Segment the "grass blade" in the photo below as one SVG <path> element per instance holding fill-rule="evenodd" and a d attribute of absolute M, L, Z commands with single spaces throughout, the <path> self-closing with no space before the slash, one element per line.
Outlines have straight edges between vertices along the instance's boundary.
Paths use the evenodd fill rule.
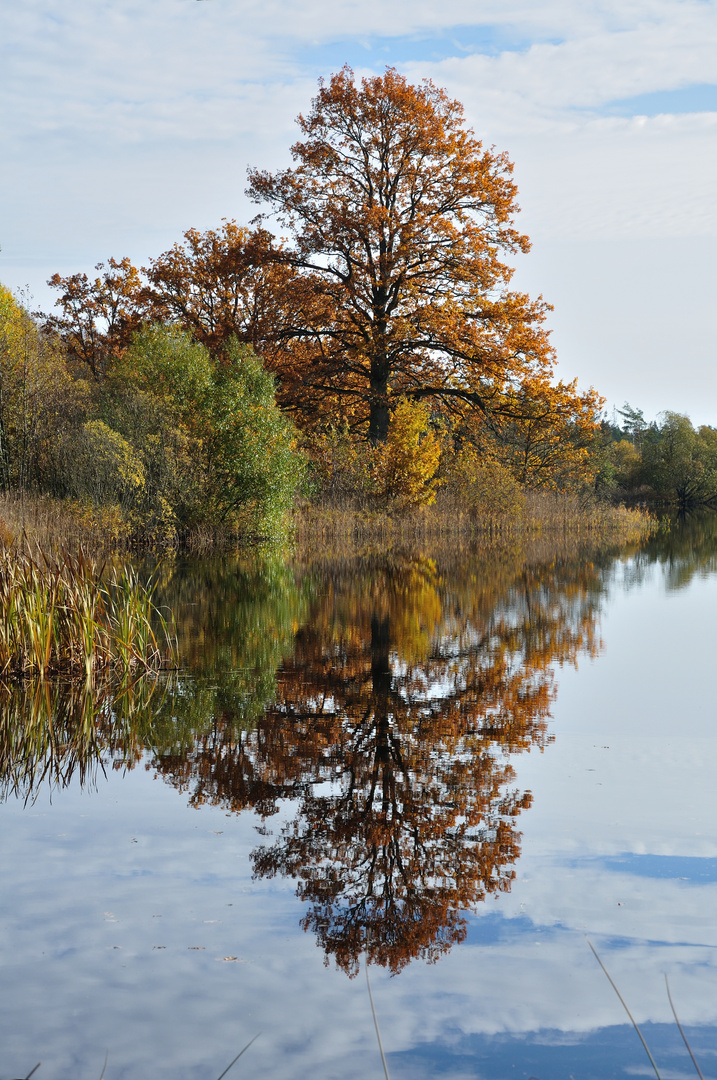
<path fill-rule="evenodd" d="M 378 1021 L 371 988 L 369 975 L 368 952 L 367 952 L 365 966 L 366 979 L 370 1003 L 383 1067 L 386 1080 L 390 1079 L 382 1043 Z"/>
<path fill-rule="evenodd" d="M 705 1080 L 690 1046 L 684 1031 L 678 1018 L 672 999 L 667 975 L 665 973 L 665 981 L 669 1003 L 677 1026 L 693 1064 L 701 1080 Z"/>
<path fill-rule="evenodd" d="M 586 940 L 597 961 L 607 978 L 619 999 L 640 1039 L 656 1075 L 658 1080 L 662 1080 L 659 1070 L 643 1036 L 625 1001 L 590 940 L 586 936 Z"/>
<path fill-rule="evenodd" d="M 223 1080 L 223 1079 L 233 1066 L 245 1052 L 261 1034 L 261 1032 L 259 1032 L 249 1041 L 220 1075 L 216 1080 Z"/>

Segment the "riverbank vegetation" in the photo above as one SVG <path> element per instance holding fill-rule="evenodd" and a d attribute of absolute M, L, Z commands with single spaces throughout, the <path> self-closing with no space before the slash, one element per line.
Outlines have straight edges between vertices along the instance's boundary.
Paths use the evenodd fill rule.
<path fill-rule="evenodd" d="M 31 676 L 63 676 L 91 680 L 98 675 L 116 671 L 126 677 L 133 672 L 158 668 L 171 661 L 173 650 L 166 621 L 152 603 L 152 588 L 141 582 L 132 567 L 112 569 L 109 573 L 81 550 L 75 557 L 66 551 L 54 558 L 38 548 L 13 550 L 2 546 L 0 550 L 0 681 Z"/>
<path fill-rule="evenodd" d="M 0 287 L 0 480 L 5 528 L 17 535 L 43 518 L 45 537 L 93 537 L 101 546 L 208 547 L 221 543 L 281 537 L 309 522 L 393 522 L 392 527 L 487 531 L 570 526 L 632 532 L 645 524 L 640 515 L 605 508 L 621 483 L 622 452 L 607 447 L 599 394 L 555 379 L 555 357 L 544 322 L 549 305 L 512 290 L 509 257 L 531 246 L 515 226 L 517 191 L 507 155 L 486 150 L 464 123 L 461 105 L 429 82 L 414 87 L 392 69 L 358 84 L 348 67 L 321 84 L 292 151 L 294 167 L 275 174 L 250 170 L 249 194 L 264 210 L 249 228 L 226 220 L 215 230 L 188 229 L 181 241 L 139 269 L 127 257 L 98 265 L 96 275 L 53 276 L 57 312 L 38 316 Z M 268 229 L 271 214 L 286 236 L 280 241 Z"/>

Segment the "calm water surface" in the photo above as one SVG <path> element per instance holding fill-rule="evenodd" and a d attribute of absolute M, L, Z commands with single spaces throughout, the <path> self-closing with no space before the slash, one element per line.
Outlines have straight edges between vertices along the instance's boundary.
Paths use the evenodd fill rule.
<path fill-rule="evenodd" d="M 706 519 L 623 554 L 543 551 L 387 553 L 282 563 L 271 559 L 165 563 L 160 570 L 161 597 L 177 615 L 183 666 L 176 678 L 91 694 L 63 685 L 0 692 L 0 1077 L 21 1077 L 42 1060 L 36 1080 L 97 1080 L 108 1050 L 107 1077 L 216 1078 L 243 1045 L 262 1032 L 229 1077 L 348 1079 L 382 1076 L 364 972 L 367 957 L 391 1078 L 588 1078 L 650 1074 L 649 1061 L 585 940 L 591 939 L 641 1025 L 666 1078 L 692 1072 L 669 1009 L 663 974 L 706 1076 L 717 1074 L 717 725 L 713 707 L 717 626 L 717 519 Z"/>

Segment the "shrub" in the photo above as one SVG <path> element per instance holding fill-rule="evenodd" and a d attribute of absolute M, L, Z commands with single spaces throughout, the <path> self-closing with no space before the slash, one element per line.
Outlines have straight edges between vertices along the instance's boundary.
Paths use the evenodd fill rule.
<path fill-rule="evenodd" d="M 436 476 L 440 459 L 441 448 L 439 439 L 430 426 L 430 413 L 425 405 L 402 397 L 393 412 L 385 445 L 375 448 L 372 471 L 376 496 L 385 501 L 393 500 L 403 509 L 431 505 L 435 500 L 437 488 L 440 482 Z"/>
<path fill-rule="evenodd" d="M 252 350 L 233 341 L 227 349 L 227 362 L 216 370 L 204 404 L 207 427 L 207 508 L 211 519 L 249 535 L 276 536 L 283 531 L 296 492 L 303 482 L 305 474 L 305 461 L 297 448 L 297 434 L 289 419 L 282 414 L 275 402 L 275 380 Z"/>
<path fill-rule="evenodd" d="M 515 517 L 523 511 L 525 498 L 524 490 L 508 467 L 497 460 L 489 454 L 484 454 L 469 442 L 446 463 L 446 495 L 475 517 Z"/>

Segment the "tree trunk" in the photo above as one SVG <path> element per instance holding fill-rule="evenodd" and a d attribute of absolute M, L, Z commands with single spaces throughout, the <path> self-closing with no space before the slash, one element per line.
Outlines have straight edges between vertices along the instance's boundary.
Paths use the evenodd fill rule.
<path fill-rule="evenodd" d="M 385 443 L 388 435 L 390 416 L 388 401 L 388 373 L 383 371 L 377 375 L 372 374 L 370 385 L 369 441 L 374 446 Z"/>

